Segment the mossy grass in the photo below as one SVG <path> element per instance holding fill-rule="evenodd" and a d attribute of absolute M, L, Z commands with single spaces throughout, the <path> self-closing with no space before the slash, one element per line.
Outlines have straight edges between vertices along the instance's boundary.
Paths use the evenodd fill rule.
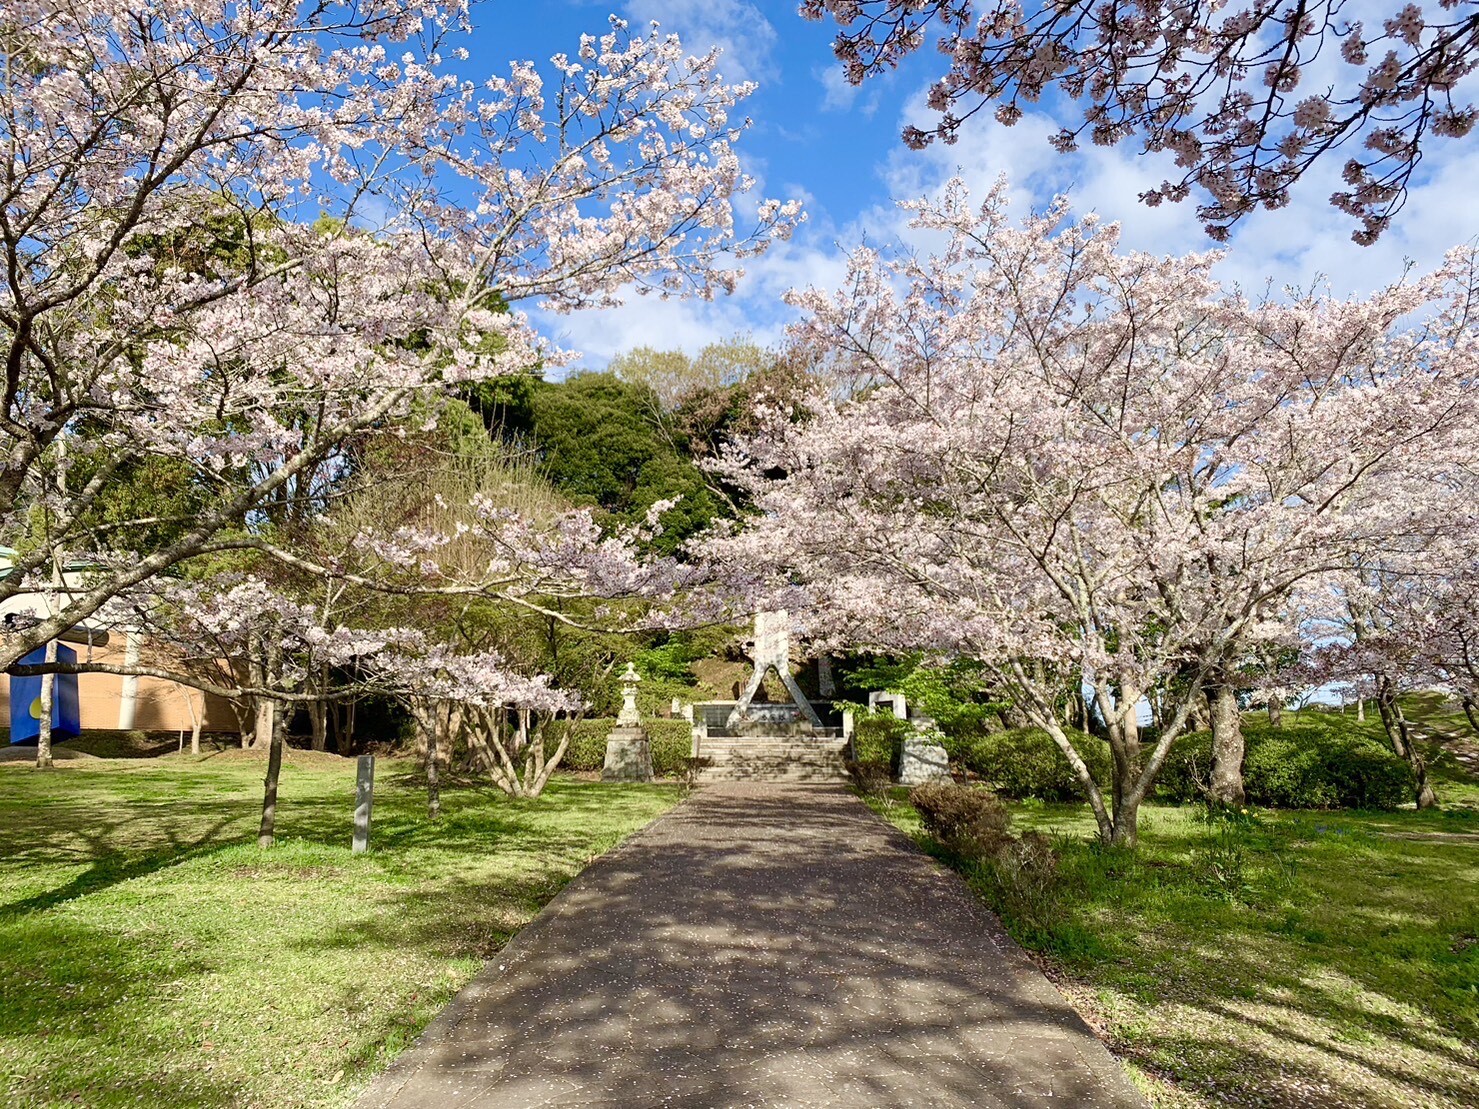
<path fill-rule="evenodd" d="M 0 765 L 0 815 L 7 841 L 0 863 L 0 1098 L 5 1105 L 334 1106 L 347 1105 L 507 940 L 586 864 L 677 801 L 676 786 L 609 786 L 556 779 L 539 801 L 510 801 L 491 787 L 462 783 L 444 789 L 440 821 L 426 820 L 424 788 L 412 762 L 383 759 L 378 770 L 372 851 L 350 854 L 354 762 L 294 751 L 283 772 L 276 848 L 254 846 L 264 762 L 244 752 L 194 758 L 76 761 L 44 773 L 19 764 Z"/>

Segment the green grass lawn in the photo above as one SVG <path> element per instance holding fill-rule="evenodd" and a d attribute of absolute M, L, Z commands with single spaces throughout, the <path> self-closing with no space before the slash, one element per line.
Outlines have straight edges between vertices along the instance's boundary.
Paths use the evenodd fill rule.
<path fill-rule="evenodd" d="M 1208 823 L 1195 807 L 1148 806 L 1143 813 L 1139 853 L 1100 850 L 1087 841 L 1093 824 L 1085 806 L 1013 806 L 1016 827 L 1053 834 L 1061 864 L 1056 879 L 1012 881 L 1000 868 L 963 866 L 966 876 L 1127 1064 L 1157 1106 L 1470 1106 L 1479 1104 L 1479 812 L 1464 807 L 1429 813 L 1261 813 L 1245 824 Z M 873 805 L 906 831 L 922 837 L 917 816 L 898 793 Z"/>
<path fill-rule="evenodd" d="M 557 779 L 537 802 L 514 802 L 486 786 L 446 789 L 440 823 L 426 821 L 424 788 L 408 762 L 381 760 L 377 777 L 373 850 L 357 857 L 348 851 L 355 776 L 351 760 L 298 755 L 283 768 L 277 847 L 263 852 L 254 845 L 264 763 L 242 752 L 212 756 L 138 760 L 74 760 L 40 773 L 23 764 L 0 764 L 0 1052 L 0 1103 L 7 1105 L 322 1106 L 347 1104 L 489 958 L 588 862 L 675 803 L 679 790 L 669 786 L 614 786 Z"/>

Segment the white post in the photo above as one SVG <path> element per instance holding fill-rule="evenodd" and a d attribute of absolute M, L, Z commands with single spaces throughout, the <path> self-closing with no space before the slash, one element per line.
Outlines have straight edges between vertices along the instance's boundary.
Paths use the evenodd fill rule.
<path fill-rule="evenodd" d="M 138 676 L 131 674 L 123 676 L 117 728 L 121 731 L 131 731 L 135 725 L 138 688 Z M 135 632 L 130 631 L 125 633 L 125 643 L 124 664 L 126 668 L 136 668 L 140 660 L 140 646 L 139 637 Z"/>

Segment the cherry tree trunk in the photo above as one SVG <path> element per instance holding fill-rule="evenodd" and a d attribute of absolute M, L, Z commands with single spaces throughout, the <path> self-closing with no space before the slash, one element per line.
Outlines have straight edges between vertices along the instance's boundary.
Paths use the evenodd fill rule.
<path fill-rule="evenodd" d="M 310 721 L 312 750 L 322 752 L 326 750 L 328 723 L 328 716 L 327 705 L 323 700 L 308 702 L 307 708 Z"/>
<path fill-rule="evenodd" d="M 1243 766 L 1245 746 L 1235 692 L 1229 684 L 1209 686 L 1206 694 L 1210 709 L 1213 760 L 1208 792 L 1211 804 L 1240 808 L 1246 801 L 1243 778 Z"/>
<path fill-rule="evenodd" d="M 1133 848 L 1138 845 L 1138 810 L 1140 803 L 1138 799 L 1127 799 L 1119 802 L 1115 808 L 1109 843 L 1114 846 Z"/>
<path fill-rule="evenodd" d="M 1410 725 L 1395 695 L 1395 691 L 1389 680 L 1384 680 L 1378 694 L 1376 702 L 1385 729 L 1395 752 L 1407 762 L 1413 774 L 1415 785 L 1415 804 L 1419 810 L 1435 807 L 1437 803 L 1436 795 L 1429 778 L 1426 760 L 1412 736 Z"/>
<path fill-rule="evenodd" d="M 277 800 L 279 779 L 285 741 L 285 714 L 278 712 L 272 715 L 273 723 L 269 732 L 269 751 L 266 775 L 264 782 L 264 799 L 258 838 L 258 846 L 264 848 L 273 846 L 275 830 L 275 812 Z"/>
<path fill-rule="evenodd" d="M 1472 697 L 1464 697 L 1462 701 L 1463 710 L 1470 726 L 1477 736 L 1479 734 L 1479 708 Z"/>
<path fill-rule="evenodd" d="M 334 733 L 336 744 L 336 751 L 344 757 L 353 754 L 355 749 L 354 736 L 355 700 L 342 701 L 334 704 Z"/>
<path fill-rule="evenodd" d="M 1110 741 L 1113 759 L 1112 806 L 1117 829 L 1121 812 L 1126 810 L 1130 824 L 1130 843 L 1134 841 L 1133 827 L 1138 806 L 1129 806 L 1127 798 L 1140 778 L 1143 768 L 1143 760 L 1138 717 L 1138 704 L 1140 697 L 1138 690 L 1122 687 L 1110 729 Z M 1122 842 L 1117 831 L 1114 842 Z"/>
<path fill-rule="evenodd" d="M 416 741 L 418 754 L 423 758 L 427 785 L 428 818 L 434 821 L 440 818 L 440 792 L 439 761 L 441 754 L 440 733 L 447 715 L 446 703 L 420 698 L 412 700 L 411 709 L 416 725 Z"/>
<path fill-rule="evenodd" d="M 434 821 L 440 818 L 440 788 L 438 762 L 439 749 L 437 730 L 433 722 L 433 727 L 428 730 L 426 761 L 426 769 L 428 800 L 428 818 Z"/>
<path fill-rule="evenodd" d="M 1272 726 L 1277 727 L 1283 727 L 1283 703 L 1281 699 L 1275 697 L 1271 697 L 1268 702 L 1267 707 L 1268 716 Z"/>
<path fill-rule="evenodd" d="M 41 681 L 40 700 L 41 713 L 38 723 L 38 736 L 36 765 L 38 769 L 48 769 L 53 767 L 52 742 L 52 721 L 55 692 L 55 674 L 43 674 Z M 57 657 L 57 645 L 54 639 L 48 641 L 45 648 L 44 661 L 49 664 L 55 662 Z M 16 707 L 12 704 L 12 711 L 16 711 Z"/>
<path fill-rule="evenodd" d="M 1199 698 L 1193 705 L 1189 714 L 1189 731 L 1205 731 L 1211 727 L 1211 717 L 1205 700 Z"/>
<path fill-rule="evenodd" d="M 281 714 L 276 702 L 265 697 L 256 699 L 256 706 L 252 746 L 257 749 L 269 748 L 275 741 L 277 719 Z"/>

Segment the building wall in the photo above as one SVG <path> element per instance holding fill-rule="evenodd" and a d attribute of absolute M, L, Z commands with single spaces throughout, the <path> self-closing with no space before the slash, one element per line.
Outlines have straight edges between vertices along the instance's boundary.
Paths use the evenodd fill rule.
<path fill-rule="evenodd" d="M 193 726 L 193 714 L 203 714 L 202 731 L 236 733 L 240 727 L 228 701 L 176 683 L 151 677 L 138 677 L 132 728 L 145 731 L 190 732 Z M 119 675 L 94 673 L 78 675 L 78 685 L 81 725 L 84 730 L 119 728 L 125 678 Z M 75 644 L 79 662 L 90 661 L 122 665 L 124 661 L 123 634 L 113 633 L 108 646 L 90 648 Z M 0 674 L 0 727 L 9 728 L 9 679 Z M 151 664 L 167 667 L 171 660 L 159 650 L 151 650 L 146 646 L 142 656 Z"/>

